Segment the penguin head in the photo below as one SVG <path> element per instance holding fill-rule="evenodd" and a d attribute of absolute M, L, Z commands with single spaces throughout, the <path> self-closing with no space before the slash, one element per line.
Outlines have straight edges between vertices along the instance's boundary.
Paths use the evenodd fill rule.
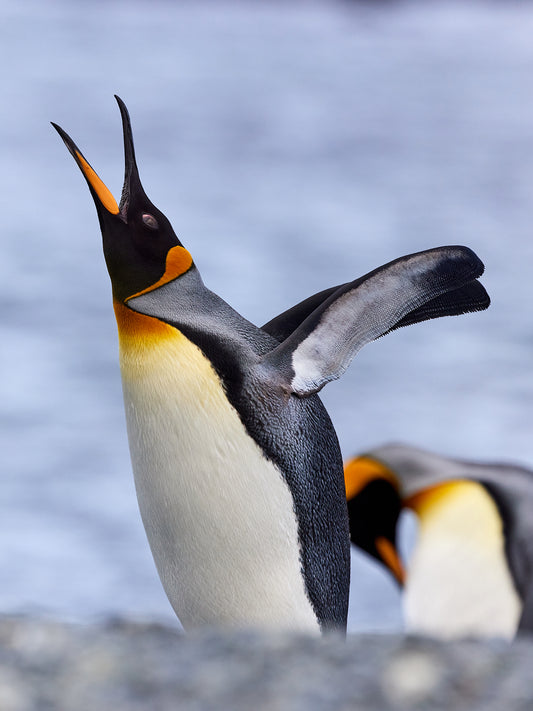
<path fill-rule="evenodd" d="M 83 174 L 88 184 L 95 203 L 102 233 L 105 260 L 112 284 L 114 301 L 124 303 L 130 298 L 158 287 L 180 276 L 193 266 L 192 257 L 179 241 L 170 223 L 163 213 L 155 207 L 146 194 L 141 183 L 136 162 L 130 119 L 126 106 L 119 97 L 115 96 L 120 109 L 123 127 L 125 162 L 124 184 L 119 204 L 66 132 L 52 122 Z"/>
<path fill-rule="evenodd" d="M 405 582 L 405 571 L 396 544 L 396 531 L 398 519 L 402 508 L 402 502 L 399 492 L 399 484 L 393 472 L 381 463 L 366 456 L 351 459 L 345 466 L 344 472 L 350 525 L 350 536 L 352 543 L 361 548 L 380 562 L 385 565 L 399 585 L 403 586 Z"/>

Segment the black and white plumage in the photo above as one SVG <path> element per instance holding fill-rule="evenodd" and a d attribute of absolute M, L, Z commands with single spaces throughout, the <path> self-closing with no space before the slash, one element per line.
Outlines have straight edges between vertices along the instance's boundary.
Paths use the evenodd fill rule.
<path fill-rule="evenodd" d="M 524 467 L 503 463 L 472 462 L 446 457 L 405 444 L 390 444 L 375 448 L 348 463 L 346 470 L 352 481 L 362 475 L 365 484 L 354 494 L 356 499 L 371 481 L 366 474 L 369 466 L 375 465 L 372 481 L 381 480 L 384 487 L 395 491 L 399 504 L 389 516 L 397 520 L 399 506 L 411 508 L 419 518 L 417 539 L 407 574 L 404 591 L 404 609 L 408 630 L 446 637 L 480 636 L 513 638 L 517 631 L 533 631 L 533 471 Z M 369 505 L 374 512 L 382 509 L 378 496 Z"/>
<path fill-rule="evenodd" d="M 139 181 L 129 118 L 124 102 L 117 98 L 123 121 L 126 169 L 122 200 L 118 204 L 62 128 L 56 127 L 85 177 L 97 207 L 119 331 L 120 359 L 129 442 L 139 506 L 156 565 L 168 597 L 185 629 L 204 624 L 256 625 L 315 631 L 346 626 L 349 586 L 349 538 L 342 461 L 335 430 L 316 392 L 326 383 L 342 374 L 360 347 L 396 327 L 428 318 L 486 308 L 489 299 L 477 280 L 484 268 L 474 253 L 465 247 L 444 247 L 401 258 L 357 280 L 311 298 L 260 328 L 250 323 L 204 285 L 190 254 L 181 244 L 165 216 L 150 202 Z"/>

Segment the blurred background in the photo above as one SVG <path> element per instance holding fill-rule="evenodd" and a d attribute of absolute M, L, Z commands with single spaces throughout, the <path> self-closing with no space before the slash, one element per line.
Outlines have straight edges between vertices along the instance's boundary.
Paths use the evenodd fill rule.
<path fill-rule="evenodd" d="M 312 293 L 356 277 L 400 255 L 444 244 L 467 244 L 486 264 L 485 284 L 493 300 L 488 312 L 430 322 L 396 332 L 362 350 L 344 377 L 323 391 L 346 457 L 387 440 L 401 440 L 463 458 L 506 459 L 533 465 L 531 356 L 533 145 L 533 2 L 288 2 L 170 2 L 95 2 L 2 0 L 0 7 L 1 104 L 0 127 L 2 224 L 0 269 L 1 461 L 0 494 L 0 612 L 31 612 L 79 620 L 118 614 L 174 621 L 174 616 L 160 586 L 138 514 L 124 423 L 115 326 L 96 213 L 83 178 L 48 121 L 53 120 L 68 131 L 118 199 L 121 191 L 123 164 L 120 116 L 112 94 L 118 93 L 130 108 L 142 181 L 150 198 L 170 219 L 209 286 L 257 325 Z M 391 579 L 361 554 L 354 554 L 350 630 L 395 630 L 401 626 L 400 598 Z M 407 551 L 414 528 L 408 520 L 401 538 Z"/>

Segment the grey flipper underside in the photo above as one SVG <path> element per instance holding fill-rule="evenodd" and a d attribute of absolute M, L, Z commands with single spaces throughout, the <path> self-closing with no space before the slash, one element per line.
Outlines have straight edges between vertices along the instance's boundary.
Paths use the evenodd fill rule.
<path fill-rule="evenodd" d="M 280 343 L 290 336 L 294 331 L 315 309 L 319 307 L 333 294 L 338 290 L 347 288 L 351 283 L 344 284 L 335 286 L 317 293 L 283 312 L 272 319 L 261 327 L 263 331 L 274 337 Z M 356 282 L 351 282 L 352 286 Z"/>
<path fill-rule="evenodd" d="M 484 289 L 475 279 L 483 273 L 483 264 L 471 250 L 465 247 L 452 246 L 433 249 L 406 256 L 389 263 L 352 282 L 316 295 L 266 324 L 264 329 L 279 340 L 287 331 L 291 332 L 280 345 L 261 359 L 261 368 L 269 369 L 273 377 L 289 391 L 304 396 L 317 392 L 328 382 L 341 376 L 355 355 L 364 345 L 396 328 L 430 318 L 488 307 L 488 298 Z"/>
<path fill-rule="evenodd" d="M 409 313 L 394 326 L 391 330 L 432 319 L 446 316 L 459 315 L 486 309 L 490 304 L 490 299 L 483 285 L 475 279 L 470 282 L 458 288 L 441 295 L 431 300 Z M 317 293 L 283 312 L 272 319 L 260 328 L 265 331 L 282 343 L 309 315 L 333 294 L 338 291 L 356 287 L 366 276 L 349 283 L 335 286 Z"/>

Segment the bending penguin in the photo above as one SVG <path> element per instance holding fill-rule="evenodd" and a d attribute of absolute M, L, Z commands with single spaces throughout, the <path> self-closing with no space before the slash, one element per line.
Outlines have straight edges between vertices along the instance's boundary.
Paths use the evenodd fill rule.
<path fill-rule="evenodd" d="M 136 163 L 129 115 L 123 102 L 117 97 L 123 124 L 126 175 L 119 205 L 66 132 L 54 124 L 88 183 L 99 218 L 118 328 L 120 362 L 130 451 L 139 506 L 152 553 L 167 596 L 185 629 L 201 625 L 261 626 L 320 632 L 329 628 L 345 629 L 349 594 L 349 531 L 341 453 L 333 425 L 317 394 L 326 383 L 341 376 L 360 347 L 395 328 L 429 318 L 487 308 L 488 298 L 478 279 L 484 267 L 473 251 L 463 247 L 443 247 L 397 259 L 357 280 L 315 295 L 259 328 L 245 319 L 205 286 L 191 256 L 178 239 L 165 215 L 150 202 L 141 184 Z"/>
<path fill-rule="evenodd" d="M 348 462 L 345 469 L 352 542 L 363 547 L 389 568 L 394 575 L 400 564 L 396 549 L 395 530 L 401 507 L 410 508 L 417 515 L 419 524 L 416 541 L 405 582 L 404 595 L 405 624 L 409 631 L 447 638 L 475 636 L 513 638 L 517 631 L 533 630 L 533 470 L 509 464 L 468 462 L 448 458 L 404 444 L 388 444 L 374 449 Z M 389 551 L 369 550 L 368 541 L 388 534 Z M 360 506 L 365 506 L 367 525 L 363 533 L 355 523 Z"/>

